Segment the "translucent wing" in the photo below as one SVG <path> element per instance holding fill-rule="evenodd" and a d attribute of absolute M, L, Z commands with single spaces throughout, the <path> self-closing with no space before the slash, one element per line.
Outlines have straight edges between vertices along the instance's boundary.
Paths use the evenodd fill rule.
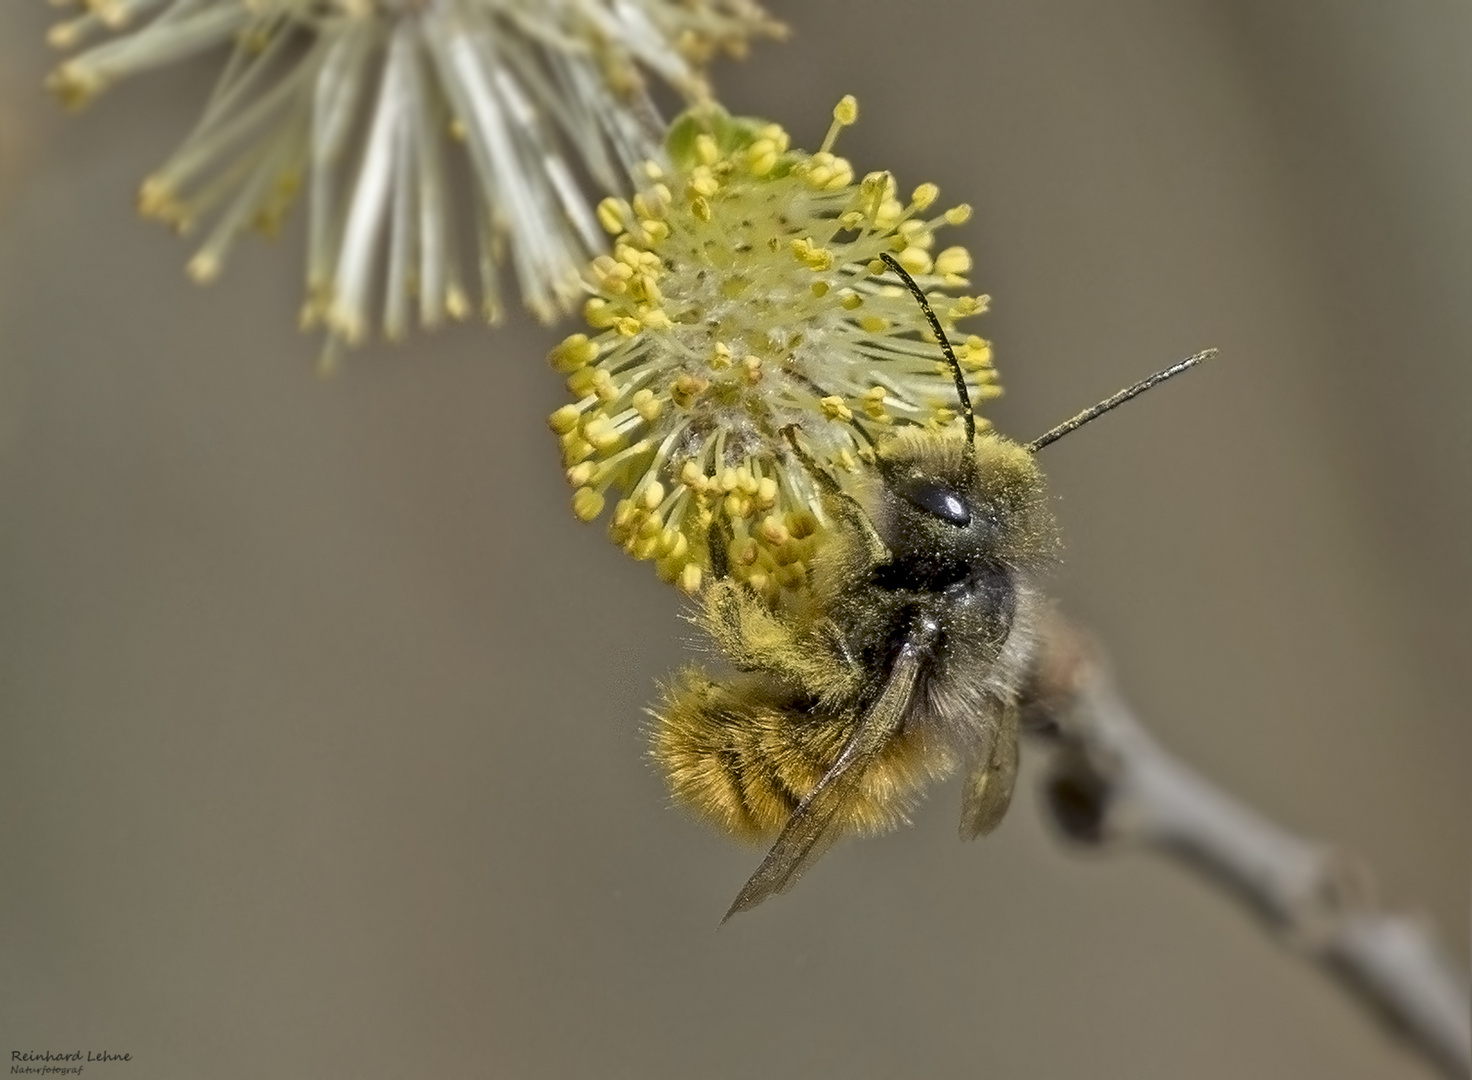
<path fill-rule="evenodd" d="M 881 695 L 864 714 L 841 754 L 808 796 L 797 807 L 756 872 L 749 879 L 726 914 L 723 922 L 738 912 L 748 910 L 774 894 L 788 890 L 838 836 L 834 825 L 839 813 L 855 793 L 869 765 L 899 729 L 908 710 L 918 679 L 924 643 L 912 639 L 899 651 Z"/>
<path fill-rule="evenodd" d="M 992 831 L 1001 821 L 1011 801 L 1019 764 L 1019 718 L 1015 705 L 1003 709 L 998 719 L 998 726 L 990 745 L 974 764 L 965 782 L 960 830 L 963 839 L 975 839 Z"/>

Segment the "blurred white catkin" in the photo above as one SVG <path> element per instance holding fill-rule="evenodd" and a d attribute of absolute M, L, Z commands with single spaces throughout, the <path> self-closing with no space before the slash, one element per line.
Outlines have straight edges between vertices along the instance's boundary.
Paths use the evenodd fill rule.
<path fill-rule="evenodd" d="M 689 102 L 708 98 L 701 67 L 718 50 L 740 54 L 751 37 L 781 30 L 748 0 L 88 0 L 84 12 L 51 28 L 51 44 L 74 49 L 100 33 L 114 35 L 71 56 L 53 72 L 48 85 L 69 104 L 80 105 L 123 77 L 207 51 L 228 48 L 226 63 L 193 131 L 140 188 L 139 210 L 186 233 L 203 229 L 204 238 L 187 269 L 200 282 L 217 277 L 233 239 L 248 228 L 274 233 L 304 185 L 308 209 L 304 328 L 326 326 L 332 343 L 361 341 L 376 320 L 391 340 L 405 335 L 415 317 L 426 328 L 473 309 L 461 264 L 467 248 L 478 265 L 480 310 L 492 322 L 502 316 L 501 266 L 509 263 L 525 305 L 543 321 L 569 310 L 581 296 L 580 271 L 606 244 L 583 187 L 587 181 L 601 193 L 627 190 L 629 168 L 658 153 L 664 127 L 644 79 L 651 72 Z M 462 196 L 450 174 L 467 166 L 468 198 Z"/>

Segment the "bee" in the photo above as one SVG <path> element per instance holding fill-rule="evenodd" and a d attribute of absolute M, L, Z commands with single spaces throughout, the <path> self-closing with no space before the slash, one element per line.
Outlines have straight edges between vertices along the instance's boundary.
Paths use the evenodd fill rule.
<path fill-rule="evenodd" d="M 965 766 L 960 834 L 970 840 L 996 829 L 1010 803 L 1018 769 L 1020 704 L 1036 651 L 1046 602 L 1041 580 L 1056 556 L 1058 540 L 1036 454 L 1040 449 L 1114 407 L 1215 354 L 1204 351 L 1127 388 L 1024 445 L 977 428 L 961 366 L 922 290 L 895 259 L 881 256 L 917 298 L 954 376 L 963 432 L 904 427 L 875 442 L 872 467 L 851 495 L 803 450 L 796 428 L 784 430 L 792 455 L 817 483 L 830 529 L 810 562 L 808 590 L 776 611 L 749 585 L 727 576 L 722 543 L 712 540 L 713 581 L 704 591 L 696 619 L 737 674 L 717 679 L 694 667 L 681 671 L 654 713 L 654 754 L 676 796 L 729 833 L 755 839 L 778 833 L 768 853 L 732 903 L 725 919 L 791 887 L 841 834 L 883 832 L 902 824 L 926 786 Z"/>

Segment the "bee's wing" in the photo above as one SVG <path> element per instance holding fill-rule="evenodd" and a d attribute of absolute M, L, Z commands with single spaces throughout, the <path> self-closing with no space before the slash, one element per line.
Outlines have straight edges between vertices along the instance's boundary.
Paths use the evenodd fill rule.
<path fill-rule="evenodd" d="M 875 703 L 865 712 L 841 754 L 808 796 L 798 805 L 760 866 L 741 890 L 722 922 L 791 887 L 838 835 L 833 826 L 841 810 L 854 795 L 868 767 L 902 725 L 918 680 L 921 650 L 912 643 L 899 651 L 884 688 Z"/>
<path fill-rule="evenodd" d="M 1010 804 L 1019 764 L 1019 718 L 1016 706 L 1006 706 L 999 715 L 996 730 L 988 748 L 974 763 L 965 783 L 960 829 L 962 839 L 975 839 L 992 831 L 1000 822 Z"/>

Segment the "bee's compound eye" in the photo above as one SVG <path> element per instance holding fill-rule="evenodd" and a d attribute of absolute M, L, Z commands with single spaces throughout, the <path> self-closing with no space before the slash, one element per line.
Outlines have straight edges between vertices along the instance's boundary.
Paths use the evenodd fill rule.
<path fill-rule="evenodd" d="M 919 509 L 954 526 L 963 527 L 970 525 L 971 515 L 965 502 L 955 491 L 941 483 L 921 477 L 908 477 L 893 485 L 896 493 Z"/>

